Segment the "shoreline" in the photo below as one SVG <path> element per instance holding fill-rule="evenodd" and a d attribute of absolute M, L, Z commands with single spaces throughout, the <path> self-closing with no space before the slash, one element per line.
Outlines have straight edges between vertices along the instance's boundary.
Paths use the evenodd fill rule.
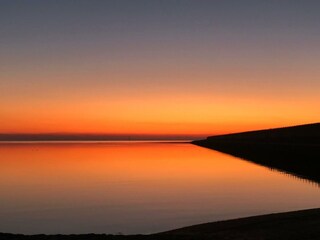
<path fill-rule="evenodd" d="M 190 240 L 197 239 L 214 239 L 218 240 L 231 239 L 235 240 L 274 239 L 292 240 L 293 239 L 320 239 L 320 208 L 280 213 L 276 213 L 228 220 L 194 225 L 177 229 L 159 233 L 147 235 L 120 235 L 98 234 L 79 234 L 63 235 L 59 234 L 55 235 L 46 235 L 42 234 L 36 235 L 11 234 L 7 233 L 0 233 L 0 240 L 65 240 L 86 239 L 90 240 L 115 239 L 115 240 L 122 239 L 153 239 L 157 240 L 168 239 L 186 239 Z"/>

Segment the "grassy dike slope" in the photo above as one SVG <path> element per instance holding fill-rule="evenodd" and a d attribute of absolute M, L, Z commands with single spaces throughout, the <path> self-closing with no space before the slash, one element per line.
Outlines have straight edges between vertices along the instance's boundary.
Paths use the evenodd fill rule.
<path fill-rule="evenodd" d="M 196 145 L 217 150 L 229 154 L 269 167 L 283 171 L 304 178 L 320 183 L 320 123 L 316 123 L 310 124 L 289 127 L 279 128 L 246 132 L 222 135 L 209 137 L 203 140 L 193 141 L 192 143 Z"/>

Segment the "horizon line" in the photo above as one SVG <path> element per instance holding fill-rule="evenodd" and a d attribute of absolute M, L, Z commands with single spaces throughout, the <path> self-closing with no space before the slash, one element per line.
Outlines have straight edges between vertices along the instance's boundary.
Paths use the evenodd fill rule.
<path fill-rule="evenodd" d="M 209 135 L 203 134 L 115 134 L 93 133 L 0 133 L 0 141 L 10 141 L 8 142 L 17 141 L 122 141 L 149 140 L 195 140 Z"/>
<path fill-rule="evenodd" d="M 217 134 L 202 134 L 204 133 L 198 134 L 153 134 L 149 133 L 143 134 L 135 133 L 131 134 L 127 133 L 90 133 L 86 132 L 82 133 L 66 132 L 54 132 L 32 133 L 23 133 L 15 132 L 17 133 L 0 132 L 0 141 L 52 141 L 122 141 L 149 140 L 197 140 L 206 137 L 226 135 L 243 133 L 270 130 L 286 128 L 294 128 L 300 126 L 304 126 L 311 125 L 320 124 L 320 122 L 312 122 L 314 123 L 309 123 L 297 125 L 292 125 L 274 128 L 269 128 L 254 130 L 229 133 Z"/>

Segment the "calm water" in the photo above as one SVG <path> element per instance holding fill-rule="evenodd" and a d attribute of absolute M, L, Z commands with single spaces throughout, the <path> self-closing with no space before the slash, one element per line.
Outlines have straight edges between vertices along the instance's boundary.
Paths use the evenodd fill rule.
<path fill-rule="evenodd" d="M 0 144 L 0 232 L 24 233 L 28 234 L 37 233 L 148 233 L 162 231 L 193 224 L 265 213 L 320 207 L 320 188 L 313 184 L 242 160 L 228 155 L 189 144 L 166 143 L 69 143 L 65 144 Z"/>

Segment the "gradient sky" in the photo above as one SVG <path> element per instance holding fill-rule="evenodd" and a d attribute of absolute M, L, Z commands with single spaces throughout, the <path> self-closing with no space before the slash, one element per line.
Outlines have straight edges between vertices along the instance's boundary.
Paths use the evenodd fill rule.
<path fill-rule="evenodd" d="M 52 132 L 83 133 L 177 135 L 182 134 L 209 135 L 255 129 L 316 122 L 320 121 L 320 1 L 314 0 L 220 0 L 214 1 L 190 0 L 116 0 L 112 1 L 82 0 L 28 1 L 0 0 L 0 133 L 48 133 Z"/>

